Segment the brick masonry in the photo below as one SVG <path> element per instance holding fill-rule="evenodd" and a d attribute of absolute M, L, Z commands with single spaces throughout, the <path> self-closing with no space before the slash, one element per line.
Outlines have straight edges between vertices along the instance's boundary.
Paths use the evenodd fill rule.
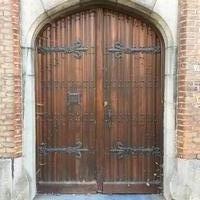
<path fill-rule="evenodd" d="M 200 199 L 199 188 L 199 174 L 200 164 L 198 159 L 200 159 L 200 74 L 200 0 L 179 0 L 179 41 L 178 64 L 177 118 L 177 141 L 178 157 L 183 159 L 176 159 L 174 163 L 174 157 L 169 148 L 175 153 L 171 135 L 175 134 L 174 128 L 170 127 L 174 118 L 167 117 L 166 129 L 167 137 L 165 158 L 166 160 L 164 168 L 165 173 L 164 184 L 164 192 L 166 199 L 172 199 L 171 194 L 175 200 Z M 22 105 L 21 70 L 19 36 L 20 32 L 19 19 L 19 0 L 0 0 L 0 158 L 11 158 L 21 156 L 22 146 L 22 119 L 23 109 Z M 31 123 L 29 117 L 33 114 L 30 105 L 33 100 L 25 106 L 27 114 L 26 123 L 27 127 L 24 136 L 26 142 L 27 148 L 23 153 L 23 158 L 7 159 L 0 159 L 0 181 L 0 199 L 11 199 L 7 195 L 12 196 L 12 199 L 20 199 L 14 197 L 17 194 L 21 195 L 20 191 L 24 191 L 25 185 L 32 190 L 25 193 L 32 197 L 20 198 L 23 199 L 32 199 L 36 192 L 35 185 L 35 171 L 34 164 L 35 160 L 34 153 L 34 148 L 29 147 L 34 143 L 28 142 L 33 140 L 34 125 L 27 126 Z M 33 24 L 37 27 L 39 24 L 34 21 L 43 14 L 44 19 L 48 10 L 50 10 L 49 15 L 55 14 L 59 11 L 77 1 L 70 1 L 68 5 L 66 0 L 45 0 L 43 7 L 38 0 L 21 0 L 21 24 L 22 32 L 21 36 L 23 46 L 29 47 L 30 42 L 26 43 L 27 36 Z M 141 0 L 132 0 L 141 3 L 141 5 L 145 5 L 164 19 L 169 26 L 175 41 L 176 41 L 176 17 L 177 11 L 172 12 L 173 8 L 176 7 L 176 0 L 166 2 L 162 0 L 155 0 L 151 1 Z M 169 61 L 166 57 L 166 64 L 168 67 L 173 59 L 174 51 L 170 51 Z M 24 64 L 24 68 L 32 66 L 32 61 L 28 57 Z M 33 77 L 28 77 L 27 79 L 32 87 L 23 89 L 27 92 L 33 88 L 32 81 Z M 27 93 L 23 96 L 32 99 L 32 94 Z M 24 50 L 23 55 L 30 55 L 29 50 Z M 125 1 L 119 0 L 119 2 L 126 4 L 129 0 Z M 171 88 L 167 90 L 167 94 L 171 92 Z M 159 17 L 156 22 L 161 23 Z M 173 14 L 169 15 L 169 9 Z M 170 109 L 166 113 L 172 113 Z M 54 5 L 56 9 L 52 12 Z M 173 41 L 169 45 L 174 45 Z M 34 27 L 31 31 L 35 31 Z M 165 50 L 169 50 L 171 46 Z M 174 116 L 168 114 L 166 116 Z M 178 166 L 174 166 L 177 162 Z M 131 2 L 130 5 L 135 5 Z M 169 104 L 171 107 L 171 100 Z M 25 179 L 27 181 L 20 181 Z"/>
<path fill-rule="evenodd" d="M 19 0 L 0 0 L 0 157 L 6 158 L 9 157 L 17 157 L 21 155 L 22 149 L 22 100 L 21 95 L 21 70 L 20 45 L 20 41 L 19 8 Z"/>
<path fill-rule="evenodd" d="M 200 24 L 200 0 L 181 0 L 179 6 L 180 10 L 179 23 L 179 57 L 178 80 L 178 98 L 177 121 L 177 140 L 178 156 L 182 158 L 200 158 L 200 126 L 199 122 L 200 112 L 200 57 L 200 32 L 199 28 Z M 21 155 L 21 134 L 22 124 L 21 83 L 20 56 L 19 33 L 20 35 L 19 20 L 19 0 L 0 0 L 0 66 L 1 64 L 0 73 L 0 157 L 13 157 Z"/>
<path fill-rule="evenodd" d="M 179 41 L 178 64 L 178 93 L 177 126 L 177 139 L 178 157 L 188 159 L 200 159 L 200 0 L 180 0 L 179 3 Z"/>

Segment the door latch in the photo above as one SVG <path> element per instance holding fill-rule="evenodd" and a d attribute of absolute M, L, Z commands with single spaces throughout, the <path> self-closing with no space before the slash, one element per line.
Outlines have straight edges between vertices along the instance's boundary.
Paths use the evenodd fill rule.
<path fill-rule="evenodd" d="M 105 125 L 107 128 L 111 128 L 112 122 L 112 109 L 108 106 L 106 106 L 105 113 Z"/>

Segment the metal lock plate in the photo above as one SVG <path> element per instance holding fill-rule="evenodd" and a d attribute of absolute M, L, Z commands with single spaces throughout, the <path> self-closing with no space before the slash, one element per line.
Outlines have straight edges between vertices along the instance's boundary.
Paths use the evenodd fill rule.
<path fill-rule="evenodd" d="M 69 105 L 74 104 L 80 104 L 81 97 L 79 96 L 81 96 L 79 92 L 68 92 L 68 104 L 71 104 Z"/>

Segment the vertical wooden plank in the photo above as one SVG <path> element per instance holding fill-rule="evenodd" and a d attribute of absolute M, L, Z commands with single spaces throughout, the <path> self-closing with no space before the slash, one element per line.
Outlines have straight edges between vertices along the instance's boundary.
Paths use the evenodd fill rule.
<path fill-rule="evenodd" d="M 56 140 L 56 146 L 62 146 L 62 147 L 66 146 L 65 141 L 65 139 L 63 135 L 63 115 L 62 111 L 64 110 L 63 104 L 62 87 L 63 74 L 62 71 L 62 53 L 60 52 L 61 53 L 57 53 L 55 64 L 55 67 L 57 71 L 56 84 L 56 88 L 57 108 L 57 112 L 58 128 L 58 132 Z M 63 172 L 61 173 L 57 173 L 56 177 L 56 181 L 61 181 L 64 176 L 65 173 L 63 169 L 62 171 L 63 166 L 63 155 L 58 153 L 57 156 L 56 163 L 57 161 L 57 172 L 61 171 Z M 55 35 L 56 33 L 57 46 L 62 46 L 62 32 L 61 28 L 62 20 L 60 20 L 57 22 L 56 31 Z"/>
<path fill-rule="evenodd" d="M 107 10 L 104 10 L 103 14 L 104 22 L 104 41 L 103 39 L 104 45 L 104 63 L 105 61 L 104 68 L 103 82 L 104 86 L 104 101 L 110 101 L 108 84 L 107 85 L 109 74 L 109 64 L 110 66 L 107 50 L 109 44 L 107 43 L 107 39 L 109 39 L 110 33 L 109 27 L 110 29 L 110 17 L 111 17 Z M 111 174 L 110 155 L 109 156 L 110 138 L 110 130 L 106 130 L 105 123 L 105 119 L 104 121 L 104 129 L 105 133 L 104 142 L 104 151 L 105 156 L 104 167 L 104 181 L 108 180 L 110 178 Z M 104 114 L 105 116 L 105 113 Z"/>
<path fill-rule="evenodd" d="M 118 68 L 117 80 L 120 85 L 120 86 L 117 87 L 117 103 L 118 115 L 122 115 L 124 116 L 124 93 L 125 89 L 124 91 L 121 86 L 122 86 L 123 83 L 124 69 L 126 62 L 126 55 L 125 55 L 120 59 L 118 59 L 118 64 L 117 68 Z M 122 43 L 122 44 L 126 45 L 125 43 L 125 39 L 124 35 L 126 34 L 124 27 L 125 20 L 124 19 L 124 15 L 121 13 L 116 13 L 118 16 L 118 41 L 121 41 Z M 118 127 L 117 140 L 119 141 L 123 144 L 127 145 L 125 139 L 126 132 L 125 131 L 124 127 L 125 119 L 124 121 L 123 118 L 119 120 Z M 118 167 L 117 181 L 124 180 L 123 177 L 124 172 L 123 167 L 125 159 L 118 159 L 117 167 Z"/>
<path fill-rule="evenodd" d="M 87 31 L 87 21 L 89 22 L 88 20 L 84 20 L 87 19 L 88 13 L 82 14 L 84 13 L 80 13 L 80 18 L 81 36 L 81 41 L 86 45 L 88 45 L 87 38 L 86 39 Z M 84 155 L 81 162 L 81 169 L 80 167 L 81 175 L 81 180 L 86 180 L 87 174 L 88 174 L 87 161 L 87 155 Z M 84 73 L 85 71 L 87 77 L 87 67 L 89 67 L 87 64 L 88 56 L 86 55 L 85 54 L 81 60 L 81 74 L 80 81 L 83 83 L 84 80 L 87 80 L 87 78 L 84 78 Z M 82 119 L 81 128 L 82 142 L 83 146 L 88 148 L 87 143 L 87 139 L 86 134 L 88 131 L 86 129 L 86 124 Z M 83 118 L 87 104 L 87 100 L 86 102 L 85 96 L 87 96 L 87 88 L 83 88 L 79 90 L 81 90 L 81 94 L 83 99 L 81 111 L 80 111 Z M 89 133 L 88 132 L 88 137 L 89 137 Z"/>
<path fill-rule="evenodd" d="M 142 112 L 144 116 L 143 123 L 142 121 L 143 127 L 143 131 L 141 135 L 142 147 L 145 148 L 146 148 L 145 139 L 145 137 L 147 129 L 146 130 L 147 124 L 147 104 L 148 100 L 147 95 L 147 90 L 146 86 L 147 80 L 146 73 L 147 57 L 147 53 L 142 53 L 143 63 L 143 69 L 142 78 L 143 82 L 142 83 L 142 87 L 141 85 L 143 92 L 142 96 L 143 102 L 143 110 Z M 143 154 L 144 155 L 141 155 L 142 162 L 142 166 L 141 179 L 143 181 L 147 181 L 145 176 L 146 166 L 146 159 L 147 155 Z M 148 46 L 147 41 L 147 36 L 146 23 L 143 22 L 142 24 L 143 34 L 143 44 L 140 45 L 142 46 Z"/>
<path fill-rule="evenodd" d="M 68 114 L 70 119 L 69 122 L 69 126 L 68 135 L 70 139 L 70 141 L 69 145 L 75 144 L 76 142 L 76 135 L 75 126 L 75 122 L 72 117 L 72 111 L 73 113 L 72 107 L 71 109 L 69 102 L 68 104 Z M 68 45 L 71 45 L 76 38 L 75 39 L 76 34 L 75 29 L 75 24 L 74 15 L 71 15 L 69 18 L 69 24 L 70 36 Z M 69 165 L 71 177 L 70 180 L 72 181 L 76 181 L 77 179 L 76 173 L 78 169 L 77 168 L 76 164 L 76 160 L 73 156 L 69 156 L 70 161 Z M 73 57 L 69 54 L 68 53 L 69 64 L 69 68 L 68 66 L 69 71 L 68 76 L 72 84 L 73 82 L 71 81 L 75 81 L 75 65 L 74 61 L 75 61 Z M 72 87 L 70 86 L 68 91 L 69 93 L 72 92 Z"/>
<path fill-rule="evenodd" d="M 147 93 L 146 91 L 147 97 L 147 115 L 152 116 L 153 118 L 155 108 L 154 99 L 155 93 L 154 76 L 154 72 L 155 66 L 152 61 L 152 55 L 150 54 L 148 54 L 146 60 L 147 58 L 146 73 L 146 77 L 147 81 L 152 81 L 146 86 L 147 88 Z M 153 145 L 152 141 L 154 140 L 154 121 L 153 121 L 148 122 L 147 120 L 146 125 L 146 130 L 145 145 L 149 148 L 151 148 Z M 149 180 L 153 180 L 153 177 L 151 172 L 151 168 L 152 156 L 147 156 L 146 161 L 147 161 L 146 170 L 146 179 Z M 152 38 L 152 31 L 150 27 L 148 25 L 147 30 L 147 45 L 150 46 L 152 45 L 151 36 Z M 150 86 L 152 83 L 152 87 Z"/>
<path fill-rule="evenodd" d="M 52 63 L 53 59 L 52 60 L 51 54 L 46 54 L 46 64 L 44 67 L 46 68 L 47 72 L 45 76 L 45 82 L 47 83 L 48 87 L 46 91 L 45 99 L 46 111 L 47 117 L 45 117 L 46 123 L 46 129 L 44 129 L 44 132 L 46 140 L 48 140 L 47 145 L 51 147 L 53 145 L 54 127 L 52 121 L 49 121 L 53 119 L 53 97 L 51 93 L 53 90 L 52 85 L 50 84 L 54 71 L 52 67 Z M 53 172 L 52 167 L 53 169 L 55 164 L 53 161 L 53 155 L 48 155 L 50 156 L 46 156 L 48 161 L 46 168 L 48 171 L 47 180 L 50 181 L 54 178 L 52 174 Z M 53 45 L 52 40 L 53 42 L 52 33 L 52 24 L 48 27 L 47 32 L 47 42 L 45 46 L 51 46 Z"/>
<path fill-rule="evenodd" d="M 91 151 L 87 156 L 87 161 L 86 159 L 87 167 L 87 175 L 89 180 L 94 180 L 96 179 L 95 174 L 94 174 L 96 170 L 95 156 L 95 152 L 96 124 L 96 107 L 95 103 L 96 99 L 95 92 L 96 88 L 94 87 L 96 86 L 95 77 L 96 70 L 95 65 L 95 54 L 94 50 L 95 46 L 95 23 L 96 11 L 92 10 L 89 13 L 88 27 L 85 28 L 89 30 L 90 34 L 86 34 L 86 39 L 87 43 L 89 46 L 89 51 L 87 55 L 88 59 L 88 71 L 89 69 L 88 76 L 88 86 L 89 90 L 88 97 L 89 97 L 88 104 L 88 117 L 88 122 L 85 123 L 89 124 L 88 126 L 88 136 L 86 131 L 85 136 L 86 138 L 87 136 L 87 146 Z"/>
<path fill-rule="evenodd" d="M 51 53 L 53 54 L 49 54 L 49 63 L 47 63 L 51 66 L 52 70 L 50 75 L 48 79 L 48 81 L 50 84 L 51 90 L 50 88 L 49 94 L 49 98 L 52 99 L 52 103 L 53 104 L 49 105 L 49 113 L 51 116 L 53 120 L 53 135 L 49 137 L 51 137 L 51 143 L 50 147 L 56 147 L 57 139 L 58 129 L 57 110 L 57 96 L 56 94 L 57 90 L 55 86 L 55 84 L 57 73 L 57 69 L 55 66 L 55 65 L 57 54 L 56 52 Z M 57 171 L 57 164 L 58 164 L 56 159 L 57 157 L 57 152 L 56 152 L 49 155 L 51 157 L 51 163 L 48 164 L 52 165 L 51 166 L 51 176 L 52 176 L 51 180 L 56 181 Z M 56 35 L 56 22 L 53 22 L 51 26 L 51 34 L 50 43 L 52 47 L 57 46 Z M 53 163 L 53 167 L 52 164 L 50 164 Z"/>
<path fill-rule="evenodd" d="M 71 120 L 70 105 L 68 101 L 69 101 L 68 97 L 67 98 L 67 114 L 68 122 L 67 120 L 68 126 L 67 134 L 68 140 L 68 146 L 71 146 L 69 145 L 74 144 L 74 139 L 73 124 Z M 67 92 L 67 96 L 71 91 L 71 87 L 69 83 L 74 79 L 74 75 L 71 69 L 74 69 L 69 66 L 74 66 L 72 58 L 70 54 L 68 54 L 66 55 L 67 63 L 67 80 L 68 82 L 67 87 L 68 85 Z M 69 172 L 68 181 L 74 181 L 75 177 L 75 162 L 72 156 L 68 156 L 68 170 Z M 71 45 L 71 44 L 73 40 L 72 36 L 74 33 L 73 34 L 72 21 L 72 16 L 68 16 L 67 19 L 67 31 L 68 29 L 67 44 L 68 46 Z M 72 134 L 69 134 L 70 133 Z"/>
<path fill-rule="evenodd" d="M 132 94 L 133 86 L 132 88 L 133 70 L 133 55 L 132 55 L 127 58 L 127 66 L 126 77 L 128 89 L 125 101 L 128 100 L 126 107 L 126 112 L 130 115 L 126 118 L 128 118 L 127 129 L 127 143 L 129 146 L 133 146 L 132 141 L 132 134 L 133 136 L 132 129 L 132 109 L 133 105 L 132 104 L 133 98 Z M 133 46 L 134 46 L 133 39 L 133 26 L 132 17 L 128 15 L 127 20 L 126 29 L 128 33 L 128 35 L 126 43 L 130 44 Z M 132 163 L 133 157 L 128 157 L 126 164 L 125 170 L 127 171 L 126 178 L 127 181 L 131 182 L 133 178 L 132 169 Z"/>
<path fill-rule="evenodd" d="M 157 117 L 155 136 L 154 142 L 156 146 L 160 147 L 161 153 L 161 155 L 163 155 L 163 134 L 159 134 L 163 132 L 163 122 L 164 102 L 164 77 L 164 72 L 163 68 L 164 64 L 164 47 L 159 38 L 158 35 L 155 35 L 155 41 L 154 41 L 156 45 L 160 45 L 161 49 L 161 53 L 160 53 L 156 55 L 155 56 L 156 76 L 158 81 L 158 86 L 156 89 L 155 100 L 157 104 L 156 108 L 155 113 Z M 162 165 L 163 161 L 163 157 L 161 156 L 162 157 L 155 157 L 154 161 L 155 165 L 155 169 L 157 173 L 158 174 L 157 179 L 161 181 L 160 186 L 161 187 L 162 187 L 163 175 L 163 167 Z"/>
<path fill-rule="evenodd" d="M 35 91 L 36 97 L 36 137 L 36 180 L 40 180 L 42 178 L 43 174 L 43 157 L 39 155 L 39 147 L 42 140 L 42 124 L 43 117 L 39 114 L 42 113 L 43 113 L 43 109 L 42 90 L 41 84 L 42 78 L 42 58 L 41 54 L 38 54 L 37 46 L 41 46 L 42 44 L 42 38 L 38 37 L 36 44 L 37 45 L 36 47 L 37 55 L 35 58 L 35 65 L 36 63 L 35 70 L 35 87 L 36 93 Z"/>
<path fill-rule="evenodd" d="M 66 118 L 65 117 L 66 127 L 65 134 L 69 132 L 70 132 L 70 123 L 68 107 L 68 94 L 70 90 L 69 85 L 70 78 L 69 73 L 69 67 L 71 64 L 69 59 L 69 55 L 67 54 L 66 56 L 66 53 L 64 57 L 65 59 L 65 63 L 64 61 L 65 67 L 65 80 L 66 84 L 65 96 L 66 94 L 65 100 Z M 66 16 L 65 21 L 65 28 L 64 32 L 65 38 L 65 45 L 69 45 L 70 43 L 70 38 L 71 36 L 70 31 L 71 33 L 70 24 L 70 16 Z M 66 175 L 67 175 L 65 179 L 67 181 L 71 181 L 72 176 L 71 175 L 70 167 L 73 166 L 74 163 L 72 161 L 70 156 L 65 156 L 66 164 Z M 66 145 L 69 146 L 70 146 L 71 142 L 71 135 L 67 135 L 66 141 Z"/>
<path fill-rule="evenodd" d="M 132 136 L 131 138 L 132 132 L 131 128 L 132 122 L 131 123 L 132 119 L 132 85 L 130 84 L 132 79 L 132 70 L 133 72 L 132 66 L 132 62 L 133 56 L 129 56 L 127 59 L 127 65 L 125 77 L 125 81 L 127 82 L 127 90 L 124 101 L 126 102 L 126 113 L 128 114 L 127 119 L 128 119 L 127 124 L 127 134 L 126 141 L 129 146 L 132 146 Z M 126 43 L 131 44 L 133 47 L 132 32 L 132 18 L 131 16 L 127 16 L 126 31 L 127 32 Z M 127 157 L 125 168 L 126 174 L 125 180 L 130 182 L 131 180 L 132 182 L 132 166 L 131 162 L 133 158 L 131 157 Z"/>
<path fill-rule="evenodd" d="M 137 106 L 137 119 L 136 117 L 137 123 L 137 145 L 138 147 L 141 146 L 141 135 L 142 133 L 140 117 L 142 113 L 141 110 L 143 102 L 142 96 L 142 92 L 139 83 L 140 82 L 142 77 L 141 76 L 142 65 L 141 60 L 141 53 L 138 53 L 138 58 L 137 62 L 138 66 L 137 69 L 138 69 L 137 73 L 136 77 L 137 75 L 136 83 L 138 87 L 137 94 L 136 96 L 138 97 Z M 142 167 L 141 156 L 139 155 L 137 155 L 137 175 L 136 179 L 137 181 L 141 181 L 141 175 Z M 141 47 L 142 31 L 141 25 L 141 21 L 137 20 L 138 27 L 138 31 L 137 46 L 140 47 Z"/>
<path fill-rule="evenodd" d="M 87 11 L 87 14 L 85 20 L 85 29 L 84 33 L 86 33 L 85 39 L 84 43 L 87 44 L 88 47 L 88 44 L 90 49 L 91 47 L 88 36 L 91 37 L 91 32 L 88 31 L 91 30 L 91 20 L 90 11 Z M 85 89 L 86 97 L 86 110 L 85 114 L 87 114 L 89 118 L 90 114 L 90 110 L 92 106 L 91 101 L 92 100 L 90 96 L 90 91 L 91 89 L 88 84 Z M 90 83 L 91 78 L 90 75 L 91 66 L 89 54 L 87 54 L 86 61 L 84 64 L 86 67 L 86 78 L 84 79 L 85 83 Z M 91 136 L 90 133 L 90 127 L 91 125 L 89 121 L 87 121 L 86 124 L 85 134 L 88 133 L 86 137 L 84 137 L 85 142 L 84 142 L 87 147 L 87 148 L 91 148 L 88 145 L 89 140 Z M 89 166 L 87 162 L 87 157 L 85 157 L 85 170 L 82 171 L 85 173 L 85 176 L 88 176 Z"/>
<path fill-rule="evenodd" d="M 97 120 L 96 129 L 97 133 L 96 142 L 96 146 L 97 166 L 97 177 L 98 191 L 102 193 L 103 187 L 102 189 L 103 179 L 103 173 L 104 167 L 103 169 L 104 163 L 104 157 L 102 149 L 104 148 L 104 135 L 103 130 L 102 132 L 104 126 L 103 121 L 104 117 L 103 115 L 104 111 L 103 102 L 104 101 L 103 94 L 103 69 L 104 65 L 103 60 L 103 13 L 101 9 L 97 9 L 97 13 L 96 32 L 96 67 L 97 71 L 96 78 L 97 87 L 96 91 L 96 106 Z"/>
<path fill-rule="evenodd" d="M 93 173 L 89 172 L 91 173 L 91 177 L 96 180 L 96 173 L 97 169 L 95 161 L 96 161 L 96 155 L 95 151 L 96 145 L 96 135 L 97 137 L 96 128 L 96 119 L 97 121 L 96 114 L 96 93 L 96 57 L 95 58 L 96 51 L 95 53 L 96 45 L 95 43 L 96 39 L 96 31 L 95 27 L 96 19 L 96 10 L 94 10 L 92 14 L 92 27 L 91 32 L 93 33 L 91 39 L 91 48 L 92 46 L 90 59 L 91 61 L 91 72 L 93 88 L 92 89 L 93 106 L 92 113 L 93 113 L 91 117 L 94 118 L 91 130 L 92 140 L 91 138 L 90 144 L 92 151 L 94 151 L 93 155 L 93 159 L 91 160 L 93 167 Z"/>
<path fill-rule="evenodd" d="M 120 122 L 117 118 L 118 114 L 119 116 L 118 97 L 118 89 L 116 84 L 116 87 L 114 88 L 111 87 L 110 93 L 111 97 L 111 107 L 114 115 L 116 115 L 116 120 L 113 127 L 111 127 L 111 144 L 113 148 L 119 140 L 118 139 L 119 124 Z M 118 29 L 119 29 L 118 15 L 115 15 L 113 11 L 112 13 L 111 24 L 111 42 L 112 46 L 114 46 L 115 42 L 119 40 L 119 33 Z M 119 71 L 119 61 L 112 55 L 111 60 L 112 58 L 112 64 L 110 70 L 110 76 L 111 80 L 110 81 L 111 85 L 115 82 L 117 85 Z M 118 173 L 118 161 L 117 157 L 111 155 L 111 162 L 113 166 L 113 178 L 110 180 L 117 181 Z"/>
<path fill-rule="evenodd" d="M 60 67 L 61 79 L 60 84 L 61 82 L 60 90 L 61 90 L 60 109 L 61 119 L 62 119 L 61 123 L 62 129 L 61 128 L 62 142 L 62 146 L 67 146 L 67 138 L 64 137 L 65 133 L 66 129 L 67 131 L 66 120 L 66 99 L 67 95 L 66 90 L 67 89 L 66 86 L 67 79 L 66 74 L 66 68 L 65 55 L 66 54 L 62 53 L 60 55 Z M 65 20 L 66 22 L 66 18 L 63 18 L 60 23 L 61 23 L 60 28 L 60 42 L 61 46 L 67 45 L 66 44 L 66 29 L 65 31 L 66 26 L 64 25 L 66 25 Z M 67 160 L 65 155 L 62 155 L 62 164 L 60 169 L 61 171 L 63 167 L 66 170 L 63 170 L 63 175 L 59 178 L 63 181 L 65 181 L 68 173 L 67 166 L 66 164 L 68 159 Z"/>
<path fill-rule="evenodd" d="M 132 138 L 131 142 L 132 146 L 137 146 L 138 144 L 138 136 L 139 138 L 138 131 L 138 123 L 136 119 L 137 117 L 138 119 L 138 110 L 139 98 L 135 98 L 139 96 L 139 89 L 137 85 L 138 77 L 139 66 L 138 62 L 138 58 L 139 58 L 138 54 L 133 54 L 132 57 L 132 64 L 131 83 L 132 87 L 131 98 L 132 109 L 131 110 L 132 120 L 131 124 Z M 134 46 L 138 46 L 139 45 L 138 38 L 139 35 L 138 20 L 134 18 L 132 20 L 133 25 L 132 34 L 132 38 Z M 138 156 L 136 155 L 132 157 L 132 166 L 131 164 L 132 172 L 132 177 L 131 179 L 136 181 L 137 180 L 138 170 Z"/>

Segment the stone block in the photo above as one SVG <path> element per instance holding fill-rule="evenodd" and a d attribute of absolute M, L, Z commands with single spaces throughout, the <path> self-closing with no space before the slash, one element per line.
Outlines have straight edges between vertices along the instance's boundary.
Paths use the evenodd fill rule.
<path fill-rule="evenodd" d="M 11 200 L 12 190 L 12 170 L 11 159 L 0 159 L 0 200 Z"/>
<path fill-rule="evenodd" d="M 173 177 L 171 181 L 170 188 L 172 196 L 173 199 L 178 200 L 199 200 L 200 198 L 200 192 L 199 188 L 200 182 L 200 160 L 190 160 L 178 159 L 177 168 L 177 170 Z"/>

